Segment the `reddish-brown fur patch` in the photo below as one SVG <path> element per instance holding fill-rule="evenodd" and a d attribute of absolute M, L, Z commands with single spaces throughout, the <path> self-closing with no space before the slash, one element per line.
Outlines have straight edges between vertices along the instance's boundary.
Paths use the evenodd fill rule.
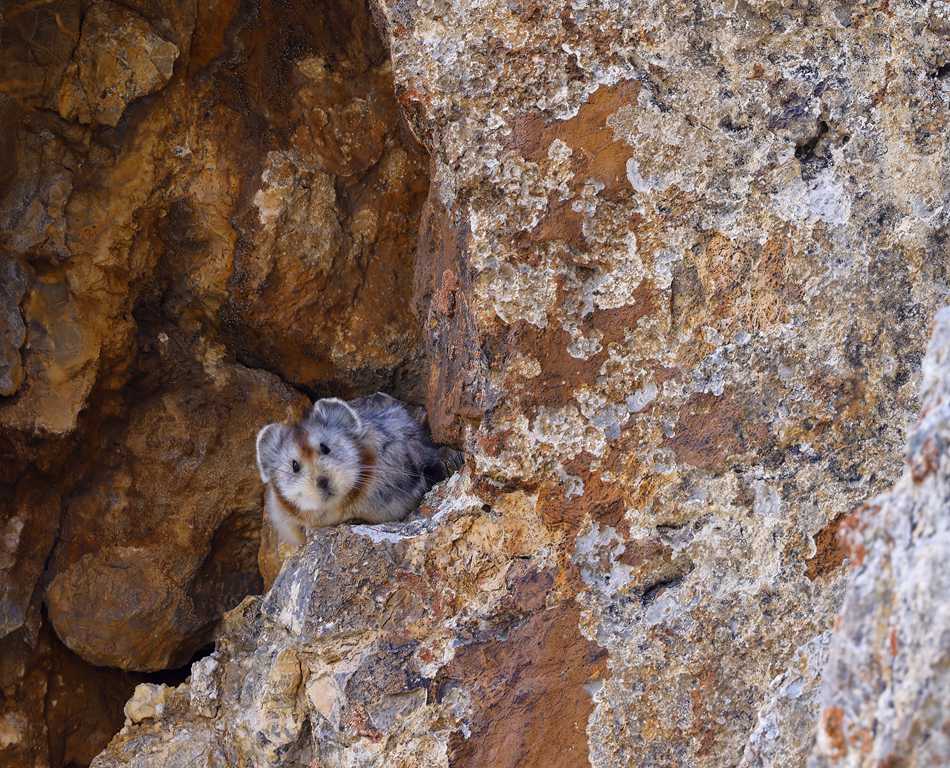
<path fill-rule="evenodd" d="M 365 496 L 371 478 L 375 470 L 376 460 L 376 454 L 369 446 L 360 446 L 360 453 L 361 471 L 354 486 L 349 492 L 345 498 L 343 503 L 344 507 L 350 506 L 355 504 Z"/>
<path fill-rule="evenodd" d="M 304 522 L 304 520 L 297 507 L 284 496 L 279 489 L 276 483 L 271 485 L 275 498 L 284 512 L 297 521 Z"/>
<path fill-rule="evenodd" d="M 293 439 L 300 453 L 301 458 L 305 461 L 312 461 L 314 456 L 314 451 L 308 442 L 305 430 L 298 426 L 293 429 Z"/>
<path fill-rule="evenodd" d="M 360 471 L 354 485 L 343 499 L 342 505 L 344 509 L 358 503 L 365 495 L 376 464 L 376 455 L 372 448 L 365 446 L 360 446 Z M 309 464 L 313 464 L 316 457 L 316 452 L 307 439 L 307 433 L 301 426 L 295 425 L 292 429 L 292 438 L 299 452 L 301 460 Z M 275 483 L 274 490 L 280 505 L 295 519 L 304 521 L 304 518 L 291 501 L 281 494 Z"/>

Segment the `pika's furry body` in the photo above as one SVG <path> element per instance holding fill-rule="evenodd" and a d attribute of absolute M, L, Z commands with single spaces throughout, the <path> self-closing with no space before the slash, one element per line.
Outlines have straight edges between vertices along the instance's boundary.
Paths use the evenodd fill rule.
<path fill-rule="evenodd" d="M 303 543 L 303 529 L 333 525 L 350 520 L 378 523 L 399 520 L 415 508 L 425 493 L 460 465 L 460 454 L 434 446 L 427 432 L 401 402 L 381 393 L 348 402 L 336 399 L 320 399 L 307 417 L 295 424 L 269 423 L 257 436 L 257 461 L 262 481 L 266 484 L 266 510 L 281 539 L 298 544 Z"/>

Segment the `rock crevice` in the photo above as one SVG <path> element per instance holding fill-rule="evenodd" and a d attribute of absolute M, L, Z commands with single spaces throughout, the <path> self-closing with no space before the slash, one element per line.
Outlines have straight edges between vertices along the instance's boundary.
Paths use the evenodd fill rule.
<path fill-rule="evenodd" d="M 306 393 L 350 396 L 382 389 L 421 403 L 423 347 L 412 305 L 414 245 L 428 185 L 427 156 L 403 125 L 384 48 L 363 3 L 335 2 L 316 11 L 305 3 L 111 2 L 107 0 L 12 1 L 0 13 L 0 656 L 0 765 L 87 765 L 122 723 L 120 703 L 147 674 L 172 676 L 208 644 L 223 613 L 264 588 L 258 566 L 262 519 L 253 443 L 257 427 L 307 408 Z M 107 692 L 83 714 L 79 696 L 97 684 Z M 64 671 L 84 684 L 73 693 L 59 684 Z M 54 746 L 67 733 L 69 749 Z"/>
<path fill-rule="evenodd" d="M 53 727 L 39 702 L 68 657 L 90 680 L 113 675 L 88 663 L 148 671 L 184 663 L 216 633 L 218 645 L 177 688 L 150 681 L 126 707 L 127 723 L 96 765 L 339 765 L 847 766 L 947 762 L 941 711 L 943 634 L 924 635 L 924 615 L 942 623 L 943 430 L 944 314 L 923 364 L 936 313 L 950 298 L 946 241 L 950 179 L 947 79 L 939 77 L 950 20 L 940 5 L 897 0 L 872 4 L 620 2 L 331 2 L 197 3 L 169 0 L 12 0 L 0 21 L 0 239 L 0 361 L 0 572 L 14 577 L 0 592 L 3 761 L 56 760 L 43 736 Z M 353 395 L 379 388 L 427 408 L 436 439 L 465 448 L 469 463 L 404 525 L 319 531 L 280 574 L 261 525 L 252 441 L 256 425 L 305 407 L 307 395 Z M 54 631 L 85 663 L 52 644 Z M 92 754 L 93 736 L 72 753 Z"/>

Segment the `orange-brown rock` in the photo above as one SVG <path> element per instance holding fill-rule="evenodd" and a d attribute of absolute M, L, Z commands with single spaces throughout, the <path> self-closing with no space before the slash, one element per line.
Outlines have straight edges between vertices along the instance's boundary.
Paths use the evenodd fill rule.
<path fill-rule="evenodd" d="M 77 47 L 65 72 L 56 101 L 58 111 L 65 120 L 74 119 L 86 124 L 93 122 L 116 127 L 128 103 L 162 88 L 171 77 L 175 61 L 180 53 L 177 46 L 157 35 L 145 19 L 120 5 L 104 0 L 97 0 L 85 11 Z"/>
<path fill-rule="evenodd" d="M 98 435 L 103 445 L 93 470 L 63 506 L 64 523 L 48 569 L 51 580 L 46 595 L 50 621 L 65 645 L 94 665 L 149 671 L 179 667 L 208 642 L 216 620 L 246 595 L 260 591 L 257 554 L 261 522 L 259 477 L 253 460 L 256 425 L 293 416 L 306 407 L 306 399 L 289 392 L 273 375 L 220 362 L 218 349 L 206 351 L 202 366 L 178 359 L 169 348 L 181 339 L 159 340 L 159 355 L 170 356 L 154 389 L 138 390 L 125 424 L 105 426 Z"/>
<path fill-rule="evenodd" d="M 10 539 L 7 570 L 29 565 L 28 579 L 5 593 L 13 635 L 55 631 L 91 660 L 147 669 L 182 662 L 214 633 L 216 645 L 177 687 L 150 678 L 127 706 L 128 721 L 93 765 L 305 766 L 502 764 L 745 768 L 946 763 L 944 613 L 947 547 L 939 490 L 945 486 L 945 329 L 920 375 L 934 313 L 948 301 L 947 17 L 940 5 L 898 0 L 867 4 L 481 0 L 476 3 L 331 0 L 191 3 L 184 0 L 11 0 L 0 21 L 0 247 L 18 282 L 2 293 L 0 467 L 5 519 L 23 519 L 36 536 Z M 427 406 L 436 437 L 467 448 L 466 469 L 433 492 L 419 517 L 396 524 L 319 530 L 281 565 L 265 533 L 259 552 L 251 441 L 256 426 L 304 395 L 384 389 Z M 866 503 L 895 482 L 909 433 L 909 473 L 889 497 Z M 17 711 L 38 712 L 39 695 L 17 686 Z M 30 516 L 49 506 L 59 528 L 51 537 Z"/>
<path fill-rule="evenodd" d="M 463 648 L 441 672 L 435 683 L 443 691 L 462 686 L 473 693 L 470 734 L 457 734 L 450 745 L 450 764 L 460 766 L 498 766 L 502 768 L 529 765 L 583 765 L 589 761 L 586 725 L 592 709 L 591 692 L 597 688 L 603 676 L 604 651 L 579 633 L 577 608 L 570 604 L 544 610 L 539 604 L 527 619 L 515 623 L 502 637 L 479 640 Z M 552 730 L 551 722 L 557 722 L 559 726 Z"/>
<path fill-rule="evenodd" d="M 411 305 L 415 235 L 427 185 L 425 156 L 401 125 L 385 52 L 370 26 L 368 11 L 359 4 L 338 7 L 334 14 L 313 16 L 304 24 L 311 43 L 302 47 L 292 30 L 299 21 L 296 9 L 274 3 L 257 26 L 246 25 L 239 37 L 250 53 L 243 75 L 252 86 L 251 94 L 270 131 L 284 136 L 282 143 L 264 141 L 256 163 L 260 181 L 246 191 L 237 227 L 234 261 L 220 315 L 223 333 L 239 358 L 281 373 L 287 380 L 323 391 L 332 383 L 337 394 L 348 395 L 378 386 L 419 397 L 418 387 L 411 383 L 420 336 Z M 285 51 L 298 51 L 289 60 Z"/>
<path fill-rule="evenodd" d="M 41 589 L 40 580 L 55 540 L 59 532 L 61 500 L 59 493 L 47 478 L 38 477 L 31 481 L 26 479 L 10 490 L 0 502 L 0 598 L 0 639 L 20 628 L 26 623 L 35 596 Z"/>
<path fill-rule="evenodd" d="M 364 5 L 356 3 L 317 13 L 302 3 L 191 3 L 178 0 L 11 1 L 0 12 L 0 542 L 0 632 L 22 634 L 30 605 L 45 634 L 54 630 L 77 655 L 71 663 L 155 670 L 180 665 L 208 641 L 222 612 L 262 586 L 257 564 L 262 512 L 252 439 L 260 425 L 306 405 L 306 393 L 354 394 L 380 388 L 421 400 L 419 331 L 411 305 L 415 236 L 427 186 L 427 158 L 401 123 L 386 53 Z M 85 765 L 102 745 L 102 734 L 79 722 L 68 749 L 45 752 L 46 736 L 39 735 L 13 757 Z M 81 700 L 66 688 L 56 711 L 66 712 Z M 41 706 L 20 713 L 42 734 Z M 55 653 L 42 663 L 50 676 L 67 662 Z"/>
<path fill-rule="evenodd" d="M 36 765 L 51 766 L 88 765 L 123 723 L 123 705 L 142 676 L 114 670 L 92 667 L 65 648 L 47 626 L 40 628 L 39 612 L 34 605 L 35 613 L 25 628 L 0 638 L 0 767 L 11 768 Z"/>

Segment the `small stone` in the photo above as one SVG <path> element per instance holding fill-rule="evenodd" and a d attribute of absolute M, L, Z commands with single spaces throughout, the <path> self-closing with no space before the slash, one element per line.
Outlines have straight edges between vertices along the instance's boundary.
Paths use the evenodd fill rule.
<path fill-rule="evenodd" d="M 143 682 L 136 687 L 132 697 L 125 705 L 124 712 L 128 722 L 139 723 L 145 720 L 157 720 L 161 719 L 165 711 L 166 704 L 173 689 L 163 684 L 157 685 Z"/>
<path fill-rule="evenodd" d="M 78 45 L 72 61 L 68 67 L 58 96 L 58 110 L 63 118 L 111 126 L 117 125 L 128 104 L 163 87 L 171 77 L 175 61 L 180 53 L 176 45 L 159 37 L 144 19 L 127 9 L 108 0 L 100 0 L 90 7 L 85 16 Z"/>

